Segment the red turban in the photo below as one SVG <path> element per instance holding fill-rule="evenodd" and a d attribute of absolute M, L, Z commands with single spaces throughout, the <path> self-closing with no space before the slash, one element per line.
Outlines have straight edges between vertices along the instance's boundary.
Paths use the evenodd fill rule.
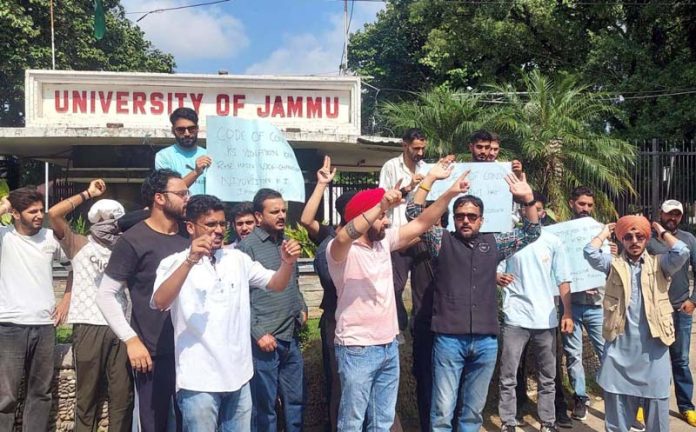
<path fill-rule="evenodd" d="M 346 205 L 345 210 L 345 221 L 348 222 L 361 214 L 377 205 L 381 200 L 385 193 L 385 190 L 381 188 L 375 188 L 373 189 L 364 190 L 355 194 Z"/>
<path fill-rule="evenodd" d="M 634 229 L 643 234 L 648 240 L 651 235 L 651 226 L 649 221 L 643 216 L 636 216 L 630 215 L 621 217 L 617 222 L 615 226 L 615 232 L 618 239 L 622 240 L 625 235 L 630 231 Z"/>

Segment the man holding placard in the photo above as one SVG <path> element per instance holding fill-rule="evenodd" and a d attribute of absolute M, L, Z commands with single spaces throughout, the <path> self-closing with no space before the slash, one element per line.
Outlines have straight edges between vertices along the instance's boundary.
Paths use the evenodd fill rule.
<path fill-rule="evenodd" d="M 205 169 L 211 166 L 213 160 L 205 154 L 207 150 L 197 145 L 198 131 L 198 115 L 193 109 L 186 107 L 179 107 L 170 114 L 170 120 L 176 143 L 159 151 L 155 156 L 155 169 L 170 169 L 181 174 L 192 195 L 205 193 Z"/>

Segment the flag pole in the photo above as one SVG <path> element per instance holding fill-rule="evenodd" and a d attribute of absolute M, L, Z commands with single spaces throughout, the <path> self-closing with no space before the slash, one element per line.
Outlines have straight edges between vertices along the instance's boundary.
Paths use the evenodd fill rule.
<path fill-rule="evenodd" d="M 50 13 L 51 35 L 52 66 L 52 68 L 54 71 L 56 67 L 55 60 L 55 44 L 54 21 L 53 0 L 50 0 Z M 49 163 L 44 161 L 45 192 L 44 197 L 44 207 L 45 211 L 48 211 L 49 203 Z"/>

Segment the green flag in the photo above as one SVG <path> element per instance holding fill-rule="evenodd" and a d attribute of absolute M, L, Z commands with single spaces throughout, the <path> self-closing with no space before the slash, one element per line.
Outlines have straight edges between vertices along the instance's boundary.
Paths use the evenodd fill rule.
<path fill-rule="evenodd" d="M 103 0 L 94 0 L 94 35 L 97 40 L 101 40 L 105 33 L 105 17 L 103 5 Z"/>

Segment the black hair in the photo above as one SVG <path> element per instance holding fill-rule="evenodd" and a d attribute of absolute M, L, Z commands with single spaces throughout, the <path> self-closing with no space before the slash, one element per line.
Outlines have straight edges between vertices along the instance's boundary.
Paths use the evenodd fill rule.
<path fill-rule="evenodd" d="M 480 214 L 483 215 L 484 209 L 484 205 L 481 199 L 475 196 L 470 195 L 466 195 L 460 197 L 455 200 L 453 207 L 454 211 L 461 206 L 467 204 L 472 204 L 480 209 Z"/>
<path fill-rule="evenodd" d="M 411 144 L 415 140 L 425 140 L 427 139 L 423 131 L 417 128 L 410 128 L 403 133 L 402 139 L 404 143 Z"/>
<path fill-rule="evenodd" d="M 533 192 L 533 199 L 538 202 L 540 202 L 545 206 L 547 203 L 547 197 L 541 193 L 539 192 Z"/>
<path fill-rule="evenodd" d="M 165 192 L 167 189 L 167 185 L 170 178 L 182 178 L 178 172 L 168 169 L 159 169 L 153 171 L 145 178 L 141 188 L 141 197 L 144 205 L 151 208 L 153 204 L 155 194 Z"/>
<path fill-rule="evenodd" d="M 594 192 L 589 187 L 585 186 L 578 186 L 572 190 L 570 195 L 570 199 L 574 201 L 578 199 L 579 197 L 584 195 L 590 197 L 594 197 Z"/>
<path fill-rule="evenodd" d="M 186 107 L 180 107 L 173 111 L 170 115 L 170 121 L 173 127 L 177 120 L 181 118 L 186 119 L 192 121 L 196 125 L 198 125 L 198 114 L 193 109 Z"/>
<path fill-rule="evenodd" d="M 238 217 L 246 215 L 254 215 L 254 210 L 253 203 L 249 201 L 244 201 L 236 204 L 232 207 L 230 211 L 233 222 Z"/>
<path fill-rule="evenodd" d="M 477 131 L 476 131 L 470 136 L 469 141 L 470 144 L 475 144 L 479 142 L 489 142 L 494 141 L 494 139 L 493 135 L 489 132 L 485 130 L 479 130 Z"/>
<path fill-rule="evenodd" d="M 186 219 L 193 222 L 197 220 L 200 216 L 208 214 L 209 212 L 224 211 L 224 205 L 220 199 L 212 195 L 203 194 L 199 194 L 191 197 L 186 205 Z"/>
<path fill-rule="evenodd" d="M 44 203 L 44 195 L 33 186 L 27 186 L 16 189 L 9 193 L 8 200 L 12 206 L 13 209 L 21 213 L 33 204 L 37 202 Z"/>
<path fill-rule="evenodd" d="M 499 143 L 501 142 L 500 135 L 494 132 L 490 132 L 491 142 L 495 142 Z"/>
<path fill-rule="evenodd" d="M 348 192 L 345 192 L 338 197 L 335 202 L 335 206 L 336 210 L 339 214 L 340 218 L 340 225 L 342 226 L 346 224 L 345 217 L 345 209 L 347 204 L 355 195 L 358 191 L 352 191 Z"/>
<path fill-rule="evenodd" d="M 263 213 L 263 208 L 264 202 L 269 199 L 282 198 L 282 194 L 275 190 L 268 188 L 263 188 L 258 190 L 253 199 L 253 208 L 255 212 Z"/>

